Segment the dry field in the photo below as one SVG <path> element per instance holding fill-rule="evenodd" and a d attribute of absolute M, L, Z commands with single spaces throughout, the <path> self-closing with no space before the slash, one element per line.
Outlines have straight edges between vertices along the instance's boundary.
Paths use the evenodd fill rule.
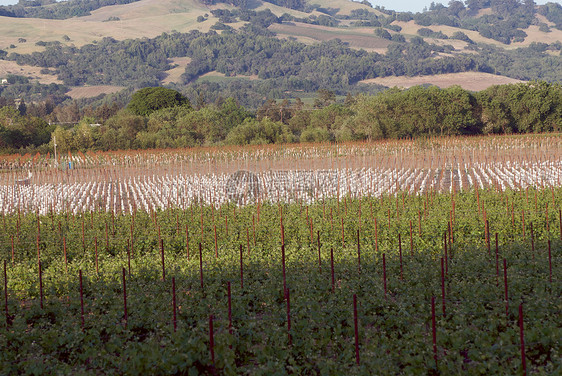
<path fill-rule="evenodd" d="M 522 81 L 508 77 L 479 72 L 464 72 L 460 73 L 455 73 L 427 76 L 416 76 L 414 77 L 398 76 L 383 77 L 365 80 L 361 81 L 362 83 L 383 85 L 389 87 L 400 87 L 407 88 L 418 85 L 431 84 L 443 88 L 447 88 L 456 85 L 458 85 L 467 90 L 474 91 L 480 91 L 494 85 L 521 83 Z"/>
<path fill-rule="evenodd" d="M 217 71 L 212 71 L 202 75 L 197 79 L 200 81 L 219 81 L 231 79 L 240 79 L 257 80 L 260 78 L 256 75 L 245 75 L 227 76 L 224 74 Z"/>
<path fill-rule="evenodd" d="M 95 97 L 102 94 L 112 94 L 120 91 L 124 89 L 124 87 L 117 86 L 103 85 L 98 86 L 73 87 L 67 94 L 67 95 L 74 99 L 88 98 Z"/>
<path fill-rule="evenodd" d="M 373 33 L 373 30 L 368 28 L 361 28 L 351 29 L 335 28 L 299 23 L 293 23 L 291 24 L 274 24 L 269 27 L 270 30 L 277 33 L 281 37 L 294 37 L 305 43 L 327 41 L 335 39 L 339 39 L 347 43 L 353 48 L 360 48 L 374 52 L 385 53 L 387 47 L 391 42 L 385 39 L 376 37 Z"/>
<path fill-rule="evenodd" d="M 163 84 L 175 83 L 179 83 L 181 80 L 181 75 L 184 73 L 187 66 L 192 60 L 188 57 L 182 57 L 170 59 L 171 65 L 177 65 L 177 66 L 165 72 L 166 76 L 162 81 Z"/>
<path fill-rule="evenodd" d="M 15 75 L 24 76 L 37 81 L 43 84 L 59 83 L 59 84 L 63 83 L 54 75 L 44 74 L 40 73 L 42 68 L 38 67 L 23 65 L 19 65 L 15 62 L 12 61 L 0 60 L 0 77 L 4 77 L 11 74 Z"/>
<path fill-rule="evenodd" d="M 119 40 L 130 38 L 155 37 L 165 32 L 177 31 L 184 32 L 196 29 L 206 33 L 216 21 L 210 14 L 210 10 L 218 6 L 207 7 L 195 0 L 143 0 L 129 4 L 104 7 L 94 11 L 91 16 L 79 17 L 66 20 L 20 19 L 16 18 L 0 17 L 0 48 L 4 49 L 12 43 L 17 47 L 10 52 L 27 53 L 44 49 L 34 44 L 39 41 L 58 41 L 65 43 L 62 38 L 65 34 L 70 37 L 69 45 L 81 46 L 104 37 L 112 37 Z M 196 22 L 197 16 L 205 14 L 210 15 L 208 20 L 200 23 Z M 120 21 L 103 22 L 110 17 L 119 17 Z M 18 43 L 18 38 L 25 38 L 27 43 Z M 220 8 L 228 7 L 221 3 Z"/>

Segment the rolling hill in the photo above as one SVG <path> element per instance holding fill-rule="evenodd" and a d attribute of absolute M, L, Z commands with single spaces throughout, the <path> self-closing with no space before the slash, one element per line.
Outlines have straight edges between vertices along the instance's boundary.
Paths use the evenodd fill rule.
<path fill-rule="evenodd" d="M 477 9 L 470 6 L 454 9 L 461 2 L 452 2 L 449 7 L 438 5 L 421 14 L 399 13 L 347 0 L 337 0 L 297 2 L 293 9 L 283 6 L 284 1 L 238 0 L 227 4 L 214 0 L 139 0 L 125 4 L 105 6 L 89 11 L 87 15 L 57 19 L 0 16 L 0 65 L 0 75 L 23 75 L 33 82 L 66 84 L 71 96 L 80 97 L 114 92 L 118 87 L 152 85 L 171 85 L 182 90 L 211 81 L 197 77 L 218 77 L 210 82 L 223 87 L 239 81 L 221 78 L 252 76 L 251 86 L 275 97 L 313 91 L 323 87 L 340 93 L 363 91 L 373 82 L 386 86 L 410 86 L 402 82 L 418 82 L 426 84 L 464 84 L 486 73 L 486 79 L 480 79 L 477 88 L 503 83 L 539 79 L 558 82 L 562 77 L 560 55 L 562 36 L 562 8 L 551 4 L 530 9 L 518 2 L 512 12 L 519 17 L 518 23 L 502 7 L 507 0 L 492 0 L 487 8 Z M 127 64 L 139 64 L 139 72 L 130 75 L 130 81 L 125 77 L 115 78 L 108 68 L 97 67 L 98 58 L 87 53 L 108 54 L 100 45 L 113 41 L 110 53 L 121 54 L 117 50 L 133 44 L 154 44 L 163 35 L 190 34 L 195 30 L 199 32 L 198 37 L 185 37 L 180 43 L 216 43 L 212 35 L 239 33 L 256 44 L 244 54 L 268 55 L 265 37 L 280 39 L 290 55 L 292 43 L 310 47 L 295 47 L 302 56 L 283 72 L 283 60 L 267 71 L 252 68 L 252 63 L 238 64 L 234 55 L 221 56 L 219 52 L 209 59 L 200 57 L 209 46 L 196 49 L 192 45 L 184 52 L 161 52 L 156 45 L 151 58 L 165 55 L 166 61 L 157 63 L 147 61 L 145 56 L 131 57 Z M 77 78 L 72 64 L 81 59 L 91 61 L 92 74 L 100 74 L 104 79 Z M 339 76 L 337 83 L 318 77 L 312 71 L 302 72 L 305 62 L 311 66 L 331 66 L 321 70 L 326 74 Z M 52 54 L 68 55 L 65 61 L 46 62 Z M 477 76 L 452 74 L 466 71 L 480 72 Z M 326 62 L 327 57 L 335 59 L 337 54 L 340 63 Z M 277 85 L 282 91 L 263 88 Z M 143 81 L 137 76 L 144 75 L 152 79 Z M 287 83 L 291 76 L 300 83 Z M 407 78 L 412 76 L 425 76 L 415 80 Z M 487 25 L 495 26 L 493 32 L 487 29 Z M 336 52 L 326 52 L 326 45 Z M 76 90 L 81 85 L 90 89 Z M 116 42 L 138 40 L 134 43 Z M 243 4 L 242 8 L 231 4 Z"/>

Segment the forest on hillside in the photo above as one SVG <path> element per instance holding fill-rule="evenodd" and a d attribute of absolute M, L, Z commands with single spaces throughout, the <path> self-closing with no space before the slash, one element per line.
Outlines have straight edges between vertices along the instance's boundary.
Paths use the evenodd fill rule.
<path fill-rule="evenodd" d="M 533 43 L 528 47 L 510 50 L 484 45 L 471 45 L 471 53 L 459 53 L 450 45 L 438 45 L 426 42 L 421 36 L 412 37 L 409 41 L 398 41 L 390 43 L 386 54 L 353 49 L 340 40 L 335 40 L 309 45 L 290 39 L 278 39 L 266 28 L 273 23 L 284 21 L 267 10 L 258 12 L 250 11 L 235 14 L 250 21 L 238 31 L 226 29 L 219 33 L 213 30 L 207 33 L 197 31 L 164 33 L 155 38 L 132 39 L 120 41 L 109 37 L 81 47 L 65 46 L 59 43 L 48 44 L 44 51 L 30 54 L 4 53 L 4 58 L 21 64 L 42 67 L 42 73 L 55 75 L 64 85 L 32 85 L 21 78 L 9 86 L 0 86 L 0 95 L 9 98 L 22 98 L 28 101 L 44 100 L 48 94 L 58 103 L 65 101 L 64 88 L 86 85 L 113 85 L 127 87 L 132 90 L 150 86 L 159 86 L 168 69 L 173 68 L 170 58 L 187 57 L 191 59 L 180 81 L 171 87 L 182 92 L 193 100 L 201 95 L 213 100 L 221 96 L 232 96 L 241 104 L 254 109 L 262 105 L 265 99 L 292 99 L 323 89 L 329 89 L 340 95 L 363 92 L 371 95 L 382 88 L 359 84 L 364 79 L 389 76 L 408 76 L 475 71 L 497 74 L 523 80 L 542 80 L 553 82 L 562 80 L 561 42 Z M 216 83 L 203 83 L 198 80 L 202 75 L 215 71 L 231 79 Z M 250 75 L 258 76 L 259 80 L 243 80 Z M 231 13 L 223 13 L 222 17 L 230 17 Z"/>
<path fill-rule="evenodd" d="M 464 135 L 560 132 L 562 127 L 562 85 L 543 82 L 533 82 L 525 84 L 499 85 L 477 93 L 467 91 L 457 86 L 446 89 L 419 86 L 407 90 L 391 89 L 375 95 L 349 95 L 343 100 L 339 100 L 333 91 L 320 89 L 312 106 L 304 104 L 300 99 L 279 101 L 267 100 L 256 112 L 243 107 L 232 98 L 220 98 L 212 104 L 201 100 L 193 103 L 175 90 L 163 88 L 145 88 L 134 93 L 128 105 L 115 102 L 95 107 L 80 108 L 77 103 L 56 106 L 51 102 L 15 105 L 3 99 L 0 103 L 0 147 L 3 152 L 47 152 L 52 150 L 52 138 L 56 137 L 58 148 L 61 152 L 74 151 L 193 147 L 200 145 L 236 145 L 305 142 L 325 142 L 420 137 L 443 135 Z"/>

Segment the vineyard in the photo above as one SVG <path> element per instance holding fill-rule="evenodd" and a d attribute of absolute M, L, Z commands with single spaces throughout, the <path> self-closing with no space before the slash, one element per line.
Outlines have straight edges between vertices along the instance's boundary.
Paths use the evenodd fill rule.
<path fill-rule="evenodd" d="M 562 189 L 560 183 L 562 140 L 556 136 L 439 139 L 293 147 L 198 149 L 145 153 L 126 152 L 76 155 L 7 157 L 2 161 L 0 239 L 2 266 L 3 324 L 0 330 L 0 368 L 3 374 L 343 374 L 460 374 L 483 375 L 526 374 L 552 375 L 562 373 Z"/>

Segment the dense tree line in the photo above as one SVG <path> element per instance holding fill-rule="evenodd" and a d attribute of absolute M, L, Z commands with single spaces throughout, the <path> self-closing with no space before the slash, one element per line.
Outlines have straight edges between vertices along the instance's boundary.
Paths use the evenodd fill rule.
<path fill-rule="evenodd" d="M 306 105 L 300 100 L 268 100 L 256 111 L 251 111 L 238 104 L 234 98 L 218 98 L 215 103 L 193 103 L 177 92 L 164 88 L 137 91 L 127 107 L 104 104 L 80 109 L 76 102 L 67 105 L 39 104 L 28 105 L 4 103 L 0 108 L 0 146 L 4 152 L 50 151 L 52 147 L 52 138 L 56 137 L 58 146 L 62 152 L 69 150 L 103 150 L 187 147 L 202 145 L 285 143 L 292 142 L 369 140 L 437 135 L 470 135 L 494 133 L 500 134 L 562 131 L 562 85 L 540 82 L 495 86 L 475 94 L 456 86 L 446 89 L 418 86 L 407 90 L 391 89 L 375 95 L 350 94 L 343 100 L 337 100 L 334 92 L 324 89 L 318 91 L 314 106 Z"/>
<path fill-rule="evenodd" d="M 112 38 L 103 38 L 99 43 L 86 45 L 80 48 L 59 45 L 47 47 L 45 51 L 25 55 L 12 53 L 8 58 L 22 64 L 44 67 L 55 73 L 67 86 L 96 85 L 106 84 L 139 88 L 159 85 L 165 71 L 171 68 L 168 58 L 187 56 L 192 59 L 183 76 L 183 84 L 190 84 L 203 74 L 216 70 L 228 76 L 245 75 L 256 75 L 263 80 L 276 80 L 275 84 L 280 91 L 297 91 L 314 92 L 324 86 L 341 93 L 349 92 L 352 86 L 364 79 L 392 75 L 412 75 L 460 72 L 475 69 L 474 57 L 469 55 L 435 58 L 437 52 L 449 52 L 452 48 L 426 43 L 420 38 L 413 38 L 410 43 L 397 43 L 390 48 L 389 54 L 385 55 L 352 49 L 339 40 L 331 41 L 309 46 L 294 40 L 281 40 L 261 32 L 262 26 L 251 23 L 239 32 L 207 33 L 197 32 L 164 34 L 152 39 L 118 41 Z"/>
<path fill-rule="evenodd" d="M 561 59 L 552 53 L 560 54 L 561 44 L 557 42 L 550 44 L 534 43 L 529 47 L 509 51 L 490 46 L 474 44 L 467 35 L 459 31 L 448 38 L 465 40 L 477 54 L 465 53 L 447 54 L 454 50 L 451 45 L 437 45 L 428 43 L 421 37 L 406 38 L 387 30 L 399 31 L 399 27 L 390 23 L 396 19 L 406 20 L 418 15 L 390 12 L 385 17 L 363 9 L 353 11 L 350 16 L 335 15 L 339 18 L 355 19 L 359 22 L 378 22 L 381 26 L 375 29 L 375 35 L 392 41 L 386 54 L 370 53 L 363 50 L 355 50 L 338 40 L 311 45 L 306 45 L 293 39 L 280 40 L 267 28 L 274 23 L 289 21 L 303 21 L 288 15 L 278 17 L 268 10 L 260 11 L 239 8 L 230 10 L 218 9 L 211 11 L 225 30 L 220 33 L 214 32 L 165 33 L 155 38 L 118 41 L 110 37 L 79 48 L 58 43 L 47 45 L 44 51 L 25 55 L 0 51 L 0 58 L 13 60 L 21 64 L 43 67 L 43 71 L 55 75 L 63 81 L 65 85 L 46 85 L 19 83 L 0 88 L 0 96 L 13 99 L 22 98 L 29 102 L 41 100 L 49 96 L 57 103 L 65 99 L 66 87 L 88 85 L 114 85 L 128 87 L 122 100 L 129 101 L 132 90 L 160 85 L 166 71 L 171 68 L 170 59 L 177 57 L 190 57 L 192 61 L 186 68 L 181 81 L 171 87 L 181 92 L 194 102 L 214 102 L 222 97 L 232 97 L 245 106 L 255 109 L 263 104 L 264 98 L 279 99 L 294 98 L 326 87 L 340 95 L 361 92 L 372 93 L 380 88 L 358 84 L 361 80 L 378 77 L 426 75 L 470 71 L 491 72 L 525 80 L 542 79 L 551 82 L 562 80 Z M 469 16 L 484 7 L 492 7 L 497 13 L 495 17 L 511 17 L 506 10 L 506 1 L 479 0 L 466 2 L 450 1 L 448 7 L 435 3 L 424 14 L 429 17 L 445 16 L 468 22 Z M 217 71 L 230 78 L 220 83 L 199 82 L 201 76 L 212 71 Z M 517 21 L 524 22 L 531 13 L 529 0 L 523 3 L 514 0 L 515 11 L 524 15 Z M 423 27 L 419 32 L 422 36 L 447 38 L 444 34 Z M 228 23 L 236 21 L 248 22 L 239 31 L 229 28 Z M 261 80 L 251 81 L 239 79 L 255 74 Z M 549 14 L 556 14 L 557 6 L 548 3 Z M 322 17 L 306 18 L 307 22 L 323 22 Z M 337 18 L 325 15 L 332 21 Z"/>

